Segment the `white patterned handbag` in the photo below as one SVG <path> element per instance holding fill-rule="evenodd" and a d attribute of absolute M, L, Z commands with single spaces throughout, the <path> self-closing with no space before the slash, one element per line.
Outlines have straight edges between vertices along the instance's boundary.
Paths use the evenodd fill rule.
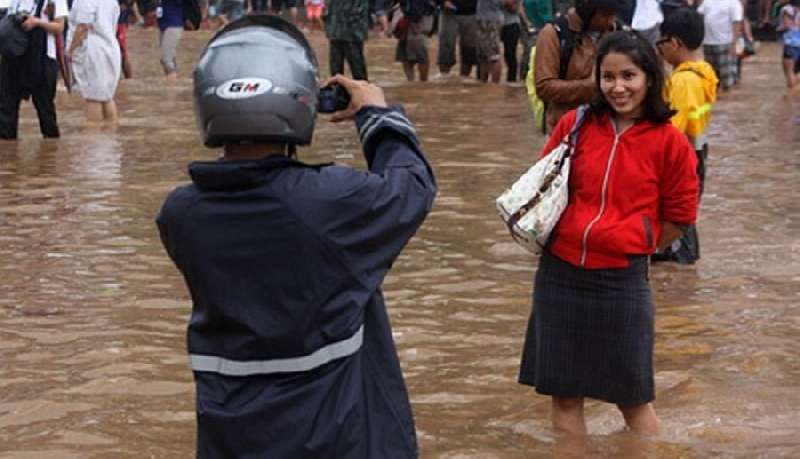
<path fill-rule="evenodd" d="M 539 253 L 546 244 L 553 229 L 567 205 L 569 197 L 568 186 L 571 158 L 576 144 L 578 131 L 589 106 L 583 105 L 578 108 L 575 123 L 570 132 L 554 150 L 538 161 L 495 201 L 501 217 L 508 227 L 513 239 L 530 252 Z"/>

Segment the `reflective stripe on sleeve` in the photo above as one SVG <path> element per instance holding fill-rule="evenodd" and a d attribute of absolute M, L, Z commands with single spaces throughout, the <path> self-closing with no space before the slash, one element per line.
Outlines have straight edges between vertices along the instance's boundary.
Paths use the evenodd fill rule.
<path fill-rule="evenodd" d="M 702 116 L 711 111 L 713 105 L 708 103 L 703 105 L 692 111 L 689 115 L 689 119 L 696 120 L 701 118 Z"/>
<path fill-rule="evenodd" d="M 363 343 L 363 324 L 355 334 L 349 338 L 325 346 L 306 356 L 281 359 L 241 361 L 226 359 L 221 357 L 204 355 L 189 355 L 192 371 L 212 372 L 230 376 L 246 376 L 260 374 L 268 374 L 309 371 L 337 359 L 352 355 L 360 349 Z"/>

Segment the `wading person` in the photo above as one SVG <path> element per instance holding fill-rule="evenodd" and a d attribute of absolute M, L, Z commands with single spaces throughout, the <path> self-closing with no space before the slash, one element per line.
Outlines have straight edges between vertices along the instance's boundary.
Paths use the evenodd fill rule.
<path fill-rule="evenodd" d="M 800 77 L 798 77 L 798 64 L 800 64 L 800 6 L 792 5 L 789 0 L 781 0 L 782 5 L 779 15 L 779 31 L 782 32 L 783 43 L 782 62 L 782 67 L 786 81 L 787 88 L 792 89 L 800 84 Z"/>
<path fill-rule="evenodd" d="M 412 458 L 417 456 L 414 421 L 381 291 L 384 275 L 430 211 L 435 192 L 434 177 L 411 124 L 400 108 L 387 108 L 381 88 L 337 75 L 331 81 L 350 93 L 349 107 L 333 114 L 334 121 L 355 120 L 369 172 L 343 166 L 306 164 L 294 158 L 295 146 L 311 143 L 317 108 L 317 67 L 313 51 L 301 32 L 287 22 L 270 16 L 250 16 L 230 24 L 209 43 L 199 59 L 194 76 L 195 112 L 206 146 L 223 147 L 221 160 L 191 163 L 189 170 L 193 184 L 175 189 L 167 199 L 157 219 L 163 245 L 185 279 L 194 303 L 188 329 L 188 345 L 197 392 L 197 456 L 201 458 Z"/>
<path fill-rule="evenodd" d="M 739 0 L 704 0 L 696 10 L 704 17 L 705 34 L 703 44 L 705 60 L 710 63 L 719 79 L 721 88 L 726 91 L 735 84 L 737 79 L 736 42 L 742 34 L 743 9 Z"/>
<path fill-rule="evenodd" d="M 329 66 L 331 75 L 344 74 L 344 64 L 346 60 L 354 80 L 367 80 L 368 76 L 366 59 L 364 53 L 364 42 L 368 39 L 369 27 L 369 6 L 367 0 L 327 0 L 324 19 L 326 35 L 329 41 Z"/>
<path fill-rule="evenodd" d="M 167 79 L 172 80 L 177 79 L 177 48 L 184 30 L 184 16 L 181 0 L 160 0 L 156 12 L 160 32 L 159 37 L 159 42 L 161 53 L 160 61 L 162 68 Z"/>
<path fill-rule="evenodd" d="M 477 56 L 479 68 L 479 81 L 498 83 L 501 77 L 502 69 L 500 50 L 500 32 L 503 21 L 503 0 L 478 0 L 476 10 L 476 16 L 478 36 Z"/>
<path fill-rule="evenodd" d="M 131 16 L 138 19 L 138 14 L 135 7 L 136 3 L 132 0 L 118 0 L 120 11 L 119 18 L 117 22 L 116 36 L 118 41 L 121 55 L 121 67 L 124 78 L 129 79 L 133 77 L 132 68 L 128 54 L 127 38 L 128 30 L 131 21 Z"/>
<path fill-rule="evenodd" d="M 69 19 L 71 25 L 67 42 L 67 55 L 71 57 L 74 82 L 73 86 L 84 99 L 86 103 L 86 116 L 88 122 L 116 122 L 118 115 L 114 96 L 120 76 L 122 64 L 121 50 L 116 34 L 118 18 L 120 14 L 119 4 L 115 2 L 92 0 L 74 0 Z"/>
<path fill-rule="evenodd" d="M 623 7 L 624 0 L 575 0 L 575 7 L 569 10 L 565 18 L 544 26 L 537 39 L 535 62 L 535 85 L 538 96 L 546 104 L 545 117 L 546 132 L 550 132 L 564 113 L 582 104 L 590 101 L 595 91 L 595 83 L 592 77 L 592 66 L 596 45 L 602 34 L 614 28 L 616 15 Z"/>
<path fill-rule="evenodd" d="M 30 97 L 36 110 L 39 121 L 40 131 L 45 138 L 56 138 L 60 136 L 57 120 L 55 102 L 56 86 L 58 70 L 55 36 L 63 32 L 65 19 L 68 14 L 67 0 L 12 0 L 7 10 L 8 14 L 26 15 L 26 19 L 22 24 L 22 29 L 29 33 L 29 42 L 27 50 L 23 56 L 15 58 L 4 57 L 0 72 L 0 139 L 12 140 L 18 137 L 19 112 L 21 101 Z"/>
<path fill-rule="evenodd" d="M 662 63 L 646 39 L 629 31 L 610 34 L 600 42 L 595 67 L 596 95 L 578 132 L 569 181 L 570 200 L 541 257 L 535 279 L 532 311 L 524 346 L 519 381 L 535 387 L 538 393 L 552 396 L 552 423 L 556 430 L 574 434 L 585 434 L 584 400 L 589 397 L 618 405 L 630 430 L 654 435 L 659 425 L 651 403 L 655 398 L 653 362 L 654 308 L 648 283 L 648 256 L 681 235 L 681 229 L 696 222 L 698 184 L 695 153 L 682 133 L 669 123 L 672 115 L 662 96 L 664 80 Z M 542 154 L 547 155 L 567 135 L 576 120 L 575 110 L 561 118 Z"/>
<path fill-rule="evenodd" d="M 395 12 L 405 19 L 406 26 L 400 30 L 394 28 L 393 33 L 398 39 L 395 54 L 395 61 L 401 62 L 407 81 L 415 81 L 415 66 L 421 82 L 427 81 L 429 73 L 429 62 L 428 39 L 425 28 L 434 13 L 432 5 L 426 1 L 413 0 L 401 3 L 401 12 Z"/>
<path fill-rule="evenodd" d="M 676 10 L 669 15 L 661 25 L 660 29 L 662 38 L 657 43 L 657 48 L 663 59 L 673 67 L 673 71 L 666 84 L 665 95 L 668 105 L 676 112 L 671 120 L 673 125 L 685 135 L 696 151 L 698 163 L 699 192 L 698 199 L 702 196 L 706 172 L 706 161 L 708 154 L 708 145 L 705 133 L 711 118 L 711 111 L 716 98 L 718 80 L 711 66 L 703 60 L 700 49 L 704 35 L 704 19 L 694 10 L 684 7 Z M 674 261 L 684 264 L 691 264 L 700 258 L 700 250 L 699 237 L 695 226 L 691 225 L 683 236 L 662 252 L 654 254 L 651 261 Z"/>
<path fill-rule="evenodd" d="M 452 68 L 456 63 L 456 49 L 458 46 L 460 67 L 459 74 L 462 78 L 469 77 L 474 66 L 478 64 L 477 57 L 478 35 L 476 15 L 477 0 L 444 0 L 442 3 L 438 33 L 439 45 L 437 55 L 437 63 L 440 73 L 438 78 L 447 78 L 450 74 Z"/>
<path fill-rule="evenodd" d="M 516 82 L 519 71 L 519 67 L 517 55 L 517 50 L 521 35 L 521 0 L 503 0 L 503 25 L 500 32 L 501 40 L 503 44 L 503 52 L 506 69 L 506 82 Z"/>

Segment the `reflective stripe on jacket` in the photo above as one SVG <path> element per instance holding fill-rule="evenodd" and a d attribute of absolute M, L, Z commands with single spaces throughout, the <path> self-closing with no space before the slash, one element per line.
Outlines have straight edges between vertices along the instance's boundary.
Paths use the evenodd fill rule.
<path fill-rule="evenodd" d="M 698 138 L 703 135 L 710 121 L 712 105 L 716 102 L 716 92 L 718 80 L 711 65 L 704 61 L 688 61 L 677 66 L 664 86 L 665 98 L 672 109 L 676 110 L 676 114 L 672 118 L 672 124 L 682 132 L 694 139 Z"/>
<path fill-rule="evenodd" d="M 372 108 L 361 110 L 355 118 L 370 171 L 335 165 L 311 166 L 278 154 L 258 161 L 194 162 L 190 167 L 193 184 L 176 189 L 166 200 L 157 221 L 165 248 L 185 278 L 194 304 L 187 339 L 197 386 L 198 457 L 282 457 L 351 458 L 416 457 L 417 449 L 413 419 L 380 288 L 389 268 L 430 210 L 435 192 L 433 173 L 419 146 L 414 129 L 401 110 Z"/>

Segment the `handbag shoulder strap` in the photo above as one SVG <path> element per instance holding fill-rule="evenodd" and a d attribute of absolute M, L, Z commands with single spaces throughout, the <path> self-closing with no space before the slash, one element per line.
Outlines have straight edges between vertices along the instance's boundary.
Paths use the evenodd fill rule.
<path fill-rule="evenodd" d="M 578 142 L 578 133 L 583 125 L 583 122 L 586 118 L 586 114 L 589 110 L 589 105 L 585 104 L 578 107 L 575 114 L 575 122 L 569 132 L 564 138 L 564 142 L 569 145 L 569 149 L 566 153 L 566 157 L 572 155 Z"/>
<path fill-rule="evenodd" d="M 568 135 L 567 140 L 572 150 L 576 146 L 578 133 L 586 117 L 589 108 L 590 107 L 586 104 L 579 106 L 576 110 L 576 116 L 575 121 Z"/>

